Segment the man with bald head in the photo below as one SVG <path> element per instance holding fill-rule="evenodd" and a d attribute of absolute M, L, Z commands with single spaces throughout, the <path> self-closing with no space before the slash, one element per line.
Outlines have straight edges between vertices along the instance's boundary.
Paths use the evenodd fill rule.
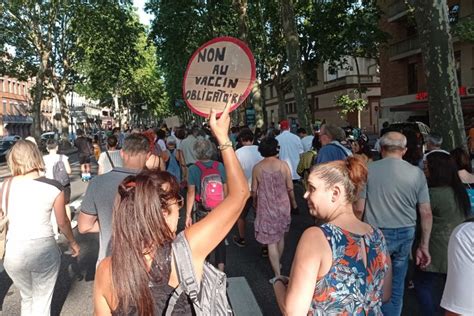
<path fill-rule="evenodd" d="M 356 216 L 363 217 L 366 222 L 382 230 L 392 262 L 393 279 L 391 299 L 381 307 L 384 315 L 401 315 L 403 303 L 404 282 L 413 241 L 414 241 L 418 206 L 421 222 L 421 240 L 416 251 L 416 263 L 422 268 L 427 266 L 431 260 L 428 247 L 432 223 L 432 216 L 428 189 L 426 179 L 421 169 L 401 159 L 406 151 L 406 138 L 403 134 L 396 132 L 388 132 L 381 137 L 380 142 L 382 159 L 368 164 L 368 180 L 355 209 Z"/>

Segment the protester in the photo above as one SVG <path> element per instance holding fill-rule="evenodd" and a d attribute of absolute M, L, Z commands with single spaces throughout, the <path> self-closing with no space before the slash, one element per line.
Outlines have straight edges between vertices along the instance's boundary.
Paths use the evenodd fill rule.
<path fill-rule="evenodd" d="M 309 174 L 311 168 L 315 163 L 318 151 L 321 149 L 321 144 L 318 137 L 313 137 L 312 142 L 311 149 L 302 154 L 300 158 L 300 161 L 297 168 L 297 173 L 302 177 L 304 189 L 307 190 L 307 182 Z"/>
<path fill-rule="evenodd" d="M 345 133 L 343 129 L 334 125 L 330 124 L 323 124 L 320 129 L 319 138 L 322 146 L 317 156 L 316 163 L 321 163 L 333 161 L 338 160 L 343 160 L 352 155 L 351 151 L 343 146 L 340 142 L 345 140 Z"/>
<path fill-rule="evenodd" d="M 177 182 L 181 184 L 182 178 L 182 167 L 185 165 L 181 161 L 181 159 L 176 148 L 177 140 L 175 136 L 170 136 L 166 138 L 166 142 L 168 161 L 166 161 L 166 170 L 170 173 L 176 178 Z"/>
<path fill-rule="evenodd" d="M 326 223 L 318 227 L 312 227 L 306 230 L 299 241 L 293 263 L 289 281 L 284 277 L 276 278 L 273 284 L 278 305 L 284 315 L 382 315 L 381 306 L 390 296 L 391 274 L 390 259 L 382 231 L 358 220 L 354 214 L 352 205 L 358 198 L 358 193 L 367 179 L 367 170 L 363 161 L 355 157 L 348 157 L 346 161 L 336 161 L 317 165 L 312 170 L 308 179 L 309 187 L 305 194 L 311 214 Z"/>
<path fill-rule="evenodd" d="M 423 158 L 419 165 L 422 170 L 424 169 L 424 165 L 429 154 L 437 152 L 441 152 L 449 155 L 450 153 L 442 149 L 441 148 L 441 147 L 443 140 L 442 136 L 436 133 L 432 132 L 427 136 L 426 146 L 426 150 L 423 156 Z"/>
<path fill-rule="evenodd" d="M 104 260 L 99 266 L 94 287 L 94 310 L 97 315 L 114 313 L 114 315 L 161 315 L 166 307 L 168 301 L 179 281 L 176 270 L 172 265 L 176 259 L 171 252 L 171 245 L 175 237 L 182 198 L 178 194 L 178 183 L 167 173 L 144 172 L 139 175 L 127 178 L 121 185 L 114 215 L 112 250 L 112 256 Z M 239 216 L 248 195 L 246 180 L 232 149 L 232 144 L 228 137 L 230 119 L 226 108 L 218 121 L 213 110 L 211 114 L 210 124 L 213 132 L 218 140 L 229 179 L 228 187 L 229 191 L 224 201 L 199 222 L 185 229 L 184 234 L 192 252 L 193 267 L 196 274 L 201 277 L 205 258 L 225 237 Z M 174 315 L 191 315 L 193 311 L 189 301 L 183 293 L 176 303 Z M 137 219 L 130 222 L 130 217 Z"/>
<path fill-rule="evenodd" d="M 114 135 L 112 135 L 107 138 L 106 151 L 102 152 L 99 157 L 98 162 L 99 167 L 98 168 L 98 175 L 100 175 L 109 172 L 116 167 L 122 167 L 123 164 L 122 159 L 120 154 L 120 150 L 117 149 L 118 143 L 118 138 Z"/>
<path fill-rule="evenodd" d="M 68 218 L 71 222 L 71 227 L 74 228 L 77 226 L 77 221 L 72 221 L 71 210 L 69 205 L 71 196 L 71 186 L 69 177 L 72 172 L 68 159 L 69 159 L 66 155 L 58 154 L 58 142 L 54 139 L 48 139 L 46 146 L 49 155 L 44 155 L 43 158 L 45 165 L 45 177 L 49 179 L 56 179 L 64 183 L 60 183 L 63 187 L 65 207 L 66 213 Z M 55 239 L 59 239 L 59 234 L 58 225 L 53 211 L 52 214 L 52 225 Z"/>
<path fill-rule="evenodd" d="M 472 293 L 474 293 L 474 237 L 474 217 L 459 226 L 453 231 L 449 240 L 447 256 L 448 260 L 447 278 L 441 303 L 441 305 L 446 311 L 446 316 L 469 315 L 474 315 L 474 301 Z"/>
<path fill-rule="evenodd" d="M 472 173 L 472 169 L 471 160 L 469 154 L 462 148 L 457 148 L 451 151 L 451 155 L 457 166 L 458 170 L 458 174 L 461 181 L 465 184 L 467 188 L 471 188 L 474 189 L 474 174 Z"/>
<path fill-rule="evenodd" d="M 148 130 L 142 133 L 148 140 L 149 144 L 149 150 L 150 154 L 146 163 L 146 167 L 151 170 L 159 170 L 164 171 L 166 168 L 165 164 L 160 156 L 156 151 L 156 147 L 155 144 L 156 140 L 156 136 L 155 132 L 151 129 Z"/>
<path fill-rule="evenodd" d="M 161 157 L 162 160 L 166 163 L 168 160 L 168 153 L 166 143 L 165 141 L 167 136 L 167 129 L 166 124 L 163 125 L 165 126 L 160 129 L 156 129 L 155 131 L 156 135 L 155 146 L 155 154 Z"/>
<path fill-rule="evenodd" d="M 314 135 L 308 135 L 306 129 L 304 128 L 298 128 L 296 134 L 297 132 L 298 137 L 300 137 L 303 148 L 304 153 L 305 152 L 309 151 L 312 147 L 312 143 L 314 138 Z"/>
<path fill-rule="evenodd" d="M 278 141 L 273 138 L 267 138 L 262 140 L 258 148 L 260 153 L 264 159 L 254 166 L 252 177 L 252 195 L 253 201 L 256 211 L 256 218 L 254 223 L 255 229 L 255 237 L 258 242 L 268 246 L 268 256 L 275 276 L 279 276 L 281 272 L 280 260 L 284 250 L 284 236 L 289 230 L 291 219 L 291 207 L 296 208 L 291 171 L 286 162 L 278 159 Z"/>
<path fill-rule="evenodd" d="M 93 149 L 91 140 L 84 135 L 84 131 L 78 128 L 76 132 L 77 137 L 74 143 L 78 150 L 79 162 L 81 166 L 81 178 L 83 182 L 90 181 L 91 177 L 90 157 L 93 153 Z"/>
<path fill-rule="evenodd" d="M 101 139 L 99 138 L 99 134 L 97 134 L 93 136 L 92 144 L 94 157 L 96 157 L 95 158 L 97 162 L 99 158 L 101 153 Z"/>
<path fill-rule="evenodd" d="M 280 122 L 280 126 L 281 132 L 276 138 L 280 147 L 279 152 L 279 159 L 286 162 L 290 168 L 292 179 L 296 181 L 300 180 L 300 176 L 297 174 L 296 170 L 300 159 L 300 155 L 304 152 L 302 143 L 299 137 L 289 131 L 290 128 L 288 120 L 284 120 Z"/>
<path fill-rule="evenodd" d="M 255 165 L 263 159 L 263 158 L 258 150 L 258 146 L 254 144 L 254 135 L 250 129 L 242 129 L 237 138 L 242 145 L 243 146 L 236 151 L 236 155 L 247 179 L 249 190 L 252 188 L 252 172 Z M 245 221 L 248 214 L 253 205 L 253 201 L 252 197 L 249 197 L 241 214 L 237 222 L 238 236 L 233 236 L 233 243 L 242 248 L 246 246 L 245 233 L 245 228 L 246 224 Z"/>
<path fill-rule="evenodd" d="M 54 287 L 58 276 L 61 259 L 61 254 L 53 235 L 53 231 L 50 219 L 52 210 L 54 210 L 58 225 L 69 243 L 72 256 L 79 256 L 80 248 L 73 236 L 70 222 L 66 214 L 63 187 L 56 181 L 43 177 L 44 163 L 40 152 L 36 145 L 26 140 L 18 140 L 8 154 L 7 160 L 8 166 L 13 177 L 4 182 L 2 188 L 2 194 L 6 212 L 9 220 L 5 255 L 3 264 L 5 269 L 15 285 L 19 289 L 21 297 L 21 315 L 51 315 L 51 303 Z"/>
<path fill-rule="evenodd" d="M 215 152 L 215 149 L 210 140 L 203 138 L 198 138 L 194 145 L 194 151 L 198 160 L 194 164 L 189 167 L 188 182 L 186 201 L 186 219 L 185 223 L 186 227 L 190 227 L 193 223 L 192 219 L 193 207 L 195 213 L 197 222 L 206 217 L 212 210 L 215 207 L 221 203 L 227 193 L 227 179 L 224 167 L 222 163 L 211 159 Z M 224 272 L 226 261 L 226 249 L 225 240 L 222 240 L 217 246 L 214 253 L 215 257 L 214 265 Z M 208 193 L 213 194 L 214 202 L 213 208 L 205 204 L 205 199 Z M 208 192 L 212 190 L 212 193 Z"/>
<path fill-rule="evenodd" d="M 369 145 L 368 144 L 367 136 L 363 135 L 357 140 L 353 141 L 351 145 L 353 155 L 358 155 L 367 163 L 373 161 L 373 155 Z"/>
<path fill-rule="evenodd" d="M 147 138 L 141 134 L 132 134 L 125 139 L 123 148 L 120 153 L 123 161 L 123 168 L 118 167 L 93 179 L 89 184 L 81 204 L 78 222 L 79 233 L 89 233 L 100 232 L 100 245 L 98 259 L 98 263 L 109 254 L 109 242 L 111 237 L 112 225 L 112 211 L 117 190 L 119 185 L 126 176 L 138 174 L 145 167 L 150 155 L 150 144 Z"/>
<path fill-rule="evenodd" d="M 470 204 L 468 196 L 463 184 L 457 174 L 457 168 L 454 162 L 448 153 L 442 152 L 431 152 L 427 157 L 425 171 L 428 181 L 431 208 L 433 213 L 433 222 L 429 245 L 429 252 L 431 256 L 431 263 L 424 270 L 417 269 L 415 274 L 414 283 L 422 315 L 436 315 L 441 312 L 440 308 L 441 294 L 437 289 L 442 289 L 446 278 L 447 268 L 447 252 L 449 237 L 456 226 L 463 222 L 470 212 Z"/>
<path fill-rule="evenodd" d="M 417 211 L 420 215 L 421 225 L 421 239 L 416 251 L 416 264 L 423 269 L 430 265 L 429 241 L 432 223 L 432 216 L 428 188 L 424 174 L 418 167 L 410 164 L 402 159 L 406 151 L 407 140 L 403 134 L 396 132 L 388 132 L 381 137 L 380 142 L 383 159 L 368 164 L 368 180 L 355 209 L 357 216 L 375 227 L 380 228 L 384 235 L 393 266 L 392 296 L 389 302 L 383 305 L 382 310 L 384 315 L 401 315 L 403 303 L 404 283 L 413 241 L 414 241 L 417 216 Z"/>
<path fill-rule="evenodd" d="M 194 151 L 194 144 L 196 143 L 198 135 L 199 135 L 199 128 L 197 127 L 193 127 L 185 139 L 183 139 L 178 149 L 182 151 L 184 158 L 185 163 L 188 168 L 198 160 Z"/>

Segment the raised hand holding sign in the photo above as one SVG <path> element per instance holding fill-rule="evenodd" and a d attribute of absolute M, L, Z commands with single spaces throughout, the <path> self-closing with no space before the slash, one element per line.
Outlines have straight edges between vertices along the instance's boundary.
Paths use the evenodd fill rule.
<path fill-rule="evenodd" d="M 183 82 L 183 96 L 186 103 L 193 112 L 204 117 L 208 117 L 212 108 L 217 111 L 218 115 L 222 112 L 227 103 L 231 103 L 230 110 L 231 111 L 238 107 L 247 97 L 250 93 L 254 83 L 256 74 L 254 58 L 249 48 L 240 40 L 230 37 L 218 37 L 204 44 L 194 53 L 189 62 L 186 71 Z"/>

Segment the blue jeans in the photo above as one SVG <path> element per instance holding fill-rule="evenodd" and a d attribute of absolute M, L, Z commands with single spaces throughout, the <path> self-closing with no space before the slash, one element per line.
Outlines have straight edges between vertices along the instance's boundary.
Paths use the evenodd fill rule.
<path fill-rule="evenodd" d="M 415 227 L 405 227 L 401 228 L 387 229 L 381 228 L 382 231 L 386 240 L 387 247 L 392 261 L 392 294 L 390 300 L 386 303 L 382 305 L 382 311 L 384 316 L 400 316 L 402 311 L 404 291 L 404 283 L 408 267 L 408 263 L 415 234 Z"/>
<path fill-rule="evenodd" d="M 53 237 L 19 241 L 7 241 L 4 262 L 4 266 L 6 271 L 20 292 L 21 298 L 21 315 L 49 316 L 54 287 L 58 276 L 61 258 L 59 249 Z"/>
<path fill-rule="evenodd" d="M 416 295 L 419 303 L 421 314 L 425 316 L 444 315 L 444 312 L 440 306 L 440 304 L 446 279 L 446 274 L 440 273 L 428 272 L 422 271 L 417 269 L 415 273 L 414 282 Z"/>

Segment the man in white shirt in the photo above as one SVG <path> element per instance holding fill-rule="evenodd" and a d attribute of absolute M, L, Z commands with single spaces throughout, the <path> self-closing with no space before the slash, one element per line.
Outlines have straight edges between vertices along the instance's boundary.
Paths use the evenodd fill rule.
<path fill-rule="evenodd" d="M 300 156 L 304 151 L 302 143 L 300 139 L 297 135 L 293 134 L 289 131 L 289 124 L 288 120 L 284 120 L 280 122 L 280 128 L 281 132 L 276 138 L 278 142 L 280 147 L 279 154 L 279 160 L 286 161 L 291 171 L 293 181 L 297 181 L 300 180 L 300 176 L 298 175 L 296 170 L 300 160 Z"/>
<path fill-rule="evenodd" d="M 471 219 L 455 228 L 450 237 L 448 248 L 448 264 L 447 277 L 443 295 L 440 306 L 447 310 L 446 315 L 474 315 L 474 298 L 473 300 L 474 287 L 474 219 Z"/>
<path fill-rule="evenodd" d="M 304 128 L 298 128 L 297 133 L 297 135 L 301 138 L 301 142 L 303 147 L 304 152 L 311 150 L 313 141 L 314 135 L 308 135 L 306 129 Z"/>
<path fill-rule="evenodd" d="M 120 153 L 120 150 L 117 150 L 118 142 L 116 135 L 112 135 L 107 138 L 107 146 L 106 151 L 102 152 L 99 157 L 98 162 L 99 167 L 98 170 L 98 175 L 100 175 L 109 172 L 116 167 L 122 167 L 123 163 Z"/>
<path fill-rule="evenodd" d="M 253 144 L 254 140 L 254 135 L 250 129 L 244 129 L 238 134 L 238 139 L 241 143 L 242 147 L 236 150 L 236 156 L 240 163 L 248 182 L 249 188 L 251 190 L 252 175 L 252 171 L 255 165 L 263 159 L 263 158 L 258 150 L 258 146 Z M 234 236 L 233 240 L 236 245 L 240 247 L 246 247 L 245 234 L 245 220 L 253 202 L 250 196 L 237 222 L 238 232 L 239 230 L 239 236 Z"/>

